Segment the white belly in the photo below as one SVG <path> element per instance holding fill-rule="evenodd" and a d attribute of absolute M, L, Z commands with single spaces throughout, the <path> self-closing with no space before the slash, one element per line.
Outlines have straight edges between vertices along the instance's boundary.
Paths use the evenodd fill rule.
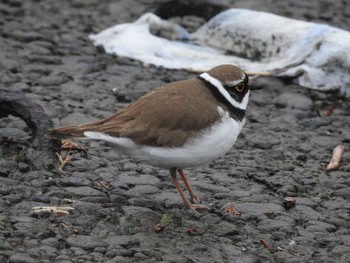
<path fill-rule="evenodd" d="M 105 134 L 93 132 L 85 132 L 84 135 L 91 139 L 103 140 L 111 143 L 117 146 L 118 150 L 122 153 L 129 155 L 138 159 L 141 161 L 154 166 L 167 169 L 174 168 L 185 168 L 197 166 L 204 164 L 217 158 L 229 151 L 235 142 L 239 134 L 243 127 L 245 120 L 238 122 L 229 117 L 228 113 L 223 113 L 220 120 L 209 129 L 205 131 L 202 135 L 192 139 L 184 144 L 182 148 L 174 148 L 158 147 L 144 146 L 133 143 L 130 139 L 112 137 Z"/>

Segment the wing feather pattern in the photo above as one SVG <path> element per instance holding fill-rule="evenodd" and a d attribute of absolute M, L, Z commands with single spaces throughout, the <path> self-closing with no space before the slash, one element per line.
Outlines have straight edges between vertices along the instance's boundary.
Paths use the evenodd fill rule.
<path fill-rule="evenodd" d="M 114 137 L 123 137 L 130 138 L 133 142 L 150 146 L 163 146 L 178 147 L 184 144 L 187 140 L 196 136 L 198 132 L 209 127 L 220 118 L 217 109 L 217 103 L 212 93 L 205 86 L 204 88 L 199 79 L 191 79 L 165 85 L 159 88 L 153 90 L 115 114 L 102 120 L 92 122 L 73 126 L 68 126 L 55 129 L 49 131 L 48 135 L 58 137 L 84 137 L 84 132 L 89 131 L 104 133 Z"/>

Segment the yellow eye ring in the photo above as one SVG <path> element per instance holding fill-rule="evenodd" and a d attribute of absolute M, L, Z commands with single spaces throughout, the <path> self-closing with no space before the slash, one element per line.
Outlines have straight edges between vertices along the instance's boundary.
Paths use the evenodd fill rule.
<path fill-rule="evenodd" d="M 238 84 L 235 88 L 236 90 L 236 91 L 240 92 L 244 92 L 243 91 L 245 87 L 245 84 L 243 83 Z"/>

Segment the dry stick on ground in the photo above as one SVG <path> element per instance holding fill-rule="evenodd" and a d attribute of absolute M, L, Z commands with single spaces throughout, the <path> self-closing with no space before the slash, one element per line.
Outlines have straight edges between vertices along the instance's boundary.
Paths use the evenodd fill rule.
<path fill-rule="evenodd" d="M 272 247 L 266 240 L 262 239 L 260 240 L 260 244 L 264 246 L 266 248 L 272 253 L 274 253 L 278 251 Z"/>
<path fill-rule="evenodd" d="M 331 160 L 329 164 L 327 165 L 326 169 L 327 171 L 334 170 L 338 169 L 341 161 L 342 159 L 343 154 L 345 150 L 345 146 L 340 144 L 335 147 L 333 151 L 333 155 Z"/>
<path fill-rule="evenodd" d="M 87 148 L 80 146 L 76 143 L 72 141 L 68 140 L 62 140 L 61 143 L 61 149 L 64 150 L 74 150 L 83 152 L 86 156 L 87 154 Z"/>
<path fill-rule="evenodd" d="M 269 250 L 271 254 L 281 251 L 286 252 L 290 254 L 295 256 L 299 256 L 300 255 L 296 253 L 280 247 L 274 248 L 266 241 L 266 240 L 262 239 L 260 241 L 261 246 L 262 245 Z"/>
<path fill-rule="evenodd" d="M 271 72 L 263 71 L 259 72 L 249 71 L 245 73 L 249 76 L 259 76 L 263 77 L 272 76 L 272 73 Z"/>
<path fill-rule="evenodd" d="M 38 206 L 32 208 L 32 213 L 35 214 L 48 213 L 52 213 L 61 216 L 69 215 L 70 211 L 75 209 L 71 207 L 66 207 L 48 206 Z"/>
<path fill-rule="evenodd" d="M 292 255 L 296 256 L 300 256 L 300 255 L 296 253 L 285 249 L 280 247 L 277 247 L 277 251 L 281 251 L 286 252 Z"/>
<path fill-rule="evenodd" d="M 75 152 L 73 152 L 69 151 L 65 158 L 63 159 L 61 155 L 57 153 L 56 154 L 60 162 L 60 165 L 58 169 L 59 171 L 63 172 L 63 167 L 71 160 L 74 155 Z"/>
<path fill-rule="evenodd" d="M 65 158 L 63 159 L 62 155 L 61 155 L 56 152 L 56 156 L 57 156 L 60 162 L 59 171 L 63 172 L 63 168 L 72 158 L 77 151 L 83 152 L 85 155 L 86 157 L 87 155 L 87 149 L 84 147 L 82 147 L 75 143 L 69 140 L 62 140 L 61 143 L 61 149 L 63 150 L 67 150 L 69 151 Z"/>

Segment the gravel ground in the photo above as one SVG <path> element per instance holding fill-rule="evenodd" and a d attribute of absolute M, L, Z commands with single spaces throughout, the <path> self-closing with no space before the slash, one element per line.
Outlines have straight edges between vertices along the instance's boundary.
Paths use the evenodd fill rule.
<path fill-rule="evenodd" d="M 109 146 L 98 142 L 77 141 L 89 149 L 87 157 L 77 152 L 64 169 L 67 173 L 61 173 L 56 169 L 34 169 L 29 159 L 18 158 L 21 149 L 2 144 L 0 150 L 0 262 L 248 262 L 350 262 L 350 156 L 349 152 L 350 134 L 350 102 L 336 94 L 313 91 L 298 87 L 288 79 L 262 78 L 258 81 L 266 88 L 251 95 L 247 124 L 231 152 L 210 164 L 186 171 L 190 180 L 204 203 L 212 207 L 214 211 L 198 213 L 184 209 L 179 196 L 170 181 L 167 171 L 153 168 L 120 155 Z M 41 105 L 56 126 L 93 120 L 113 113 L 149 90 L 161 84 L 195 76 L 185 71 L 160 69 L 152 66 L 144 67 L 140 62 L 104 54 L 93 46 L 87 36 L 117 23 L 132 21 L 145 12 L 154 10 L 163 2 L 144 0 L 133 4 L 129 1 L 65 0 L 57 1 L 21 0 L 5 0 L 0 2 L 0 89 L 22 91 L 28 98 Z M 221 1 L 227 5 L 261 10 L 299 19 L 325 23 L 349 30 L 350 7 L 346 1 L 316 0 L 308 1 Z M 25 123 L 16 117 L 0 118 L 1 136 L 12 136 L 15 140 L 31 135 Z M 338 171 L 326 172 L 325 167 L 331 158 L 333 149 L 338 144 L 344 144 L 346 149 L 343 161 Z M 34 206 L 65 206 L 75 208 L 68 215 L 51 213 L 35 214 L 31 212 Z M 171 219 L 162 231 L 155 232 L 154 227 L 165 216 Z M 241 214 L 231 215 L 223 211 L 222 207 L 232 203 Z M 286 195 L 296 200 L 295 206 L 287 209 L 282 205 Z M 184 19 L 184 24 L 193 25 L 203 20 L 191 16 Z M 332 106 L 336 107 L 329 117 L 318 116 Z M 271 253 L 260 241 L 264 240 L 277 252 Z M 112 93 L 113 87 L 118 89 L 117 95 Z"/>

